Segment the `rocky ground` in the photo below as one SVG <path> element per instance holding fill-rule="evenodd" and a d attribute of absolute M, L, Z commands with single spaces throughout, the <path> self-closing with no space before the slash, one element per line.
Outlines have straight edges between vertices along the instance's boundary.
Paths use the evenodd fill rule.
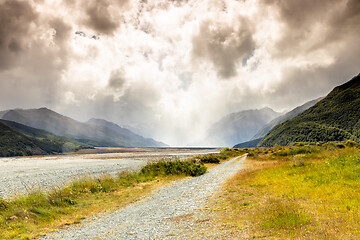
<path fill-rule="evenodd" d="M 114 174 L 121 171 L 128 170 L 136 170 L 150 161 L 166 158 L 184 158 L 195 155 L 219 151 L 212 149 L 137 149 L 136 151 L 115 153 L 89 154 L 58 155 L 54 156 L 28 157 L 0 158 L 0 198 L 10 197 L 15 194 L 22 194 L 37 188 L 44 189 L 62 185 L 71 180 L 80 176 L 88 175 L 92 176 L 107 173 Z"/>
<path fill-rule="evenodd" d="M 218 191 L 227 179 L 241 169 L 243 160 L 246 158 L 243 156 L 228 161 L 214 167 L 207 173 L 199 177 L 189 178 L 162 188 L 155 192 L 147 199 L 111 213 L 107 213 L 88 219 L 77 225 L 73 225 L 68 228 L 50 234 L 40 239 L 149 239 L 231 239 L 230 235 L 219 235 L 216 230 L 216 226 L 212 227 L 213 221 L 211 220 L 212 214 L 203 210 L 209 202 L 208 200 Z"/>

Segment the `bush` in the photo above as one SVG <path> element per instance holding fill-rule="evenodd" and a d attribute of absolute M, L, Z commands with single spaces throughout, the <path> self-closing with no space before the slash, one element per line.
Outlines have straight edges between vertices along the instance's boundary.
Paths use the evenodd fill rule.
<path fill-rule="evenodd" d="M 226 160 L 226 159 L 240 155 L 241 153 L 245 153 L 245 151 L 243 150 L 236 149 L 224 148 L 224 149 L 219 152 L 221 153 L 217 153 L 202 155 L 197 156 L 192 159 L 194 162 L 198 162 L 203 163 L 201 164 L 208 163 L 219 164 L 221 160 Z"/>
<path fill-rule="evenodd" d="M 209 155 L 205 155 L 197 157 L 197 160 L 200 160 L 201 163 L 212 163 L 219 164 L 220 162 L 221 156 L 218 155 L 220 154 L 207 154 Z"/>
<path fill-rule="evenodd" d="M 154 177 L 158 176 L 177 175 L 194 176 L 198 176 L 203 174 L 207 171 L 206 167 L 195 163 L 194 161 L 183 161 L 177 160 L 175 161 L 161 161 L 153 163 L 150 163 L 145 166 L 141 169 L 140 173 L 145 175 Z"/>
<path fill-rule="evenodd" d="M 299 147 L 294 149 L 290 148 L 286 150 L 284 150 L 277 152 L 274 153 L 275 156 L 293 156 L 299 154 L 305 154 L 310 153 L 318 151 L 317 150 L 310 148 Z"/>

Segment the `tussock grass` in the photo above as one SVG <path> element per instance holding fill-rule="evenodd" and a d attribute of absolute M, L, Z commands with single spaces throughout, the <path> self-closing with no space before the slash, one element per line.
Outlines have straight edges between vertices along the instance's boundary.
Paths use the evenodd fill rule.
<path fill-rule="evenodd" d="M 254 154 L 245 161 L 248 167 L 229 180 L 222 194 L 217 200 L 220 200 L 215 208 L 224 209 L 218 213 L 220 223 L 235 229 L 247 229 L 241 232 L 250 238 L 255 237 L 288 239 L 292 238 L 303 239 L 360 239 L 360 150 L 355 145 L 349 145 L 336 143 L 323 146 L 308 146 L 278 147 L 266 149 L 254 149 L 249 151 Z"/>
<path fill-rule="evenodd" d="M 206 173 L 206 167 L 195 163 L 194 161 L 163 161 L 151 163 L 145 166 L 138 172 L 123 172 L 116 175 L 118 176 L 105 175 L 98 177 L 86 177 L 75 180 L 70 184 L 61 188 L 55 187 L 50 191 L 33 190 L 26 195 L 18 196 L 12 199 L 0 199 L 0 239 L 26 239 L 33 238 L 55 229 L 63 226 L 80 222 L 80 220 L 99 212 L 106 211 L 119 208 L 140 199 L 158 186 L 185 176 L 197 176 Z"/>

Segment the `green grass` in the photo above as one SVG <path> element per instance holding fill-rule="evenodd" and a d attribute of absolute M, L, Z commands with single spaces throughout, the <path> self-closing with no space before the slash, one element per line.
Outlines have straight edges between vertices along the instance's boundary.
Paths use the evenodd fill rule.
<path fill-rule="evenodd" d="M 206 163 L 214 164 L 218 164 L 222 161 L 226 160 L 230 158 L 235 157 L 243 153 L 245 153 L 245 151 L 241 149 L 235 149 L 225 148 L 218 153 L 202 155 L 197 156 L 192 159 L 196 162 L 199 162 L 203 164 L 208 164 Z"/>
<path fill-rule="evenodd" d="M 300 211 L 298 206 L 294 203 L 285 203 L 280 200 L 270 199 L 268 203 L 268 207 L 264 213 L 264 219 L 262 223 L 262 227 L 268 230 L 275 229 L 295 229 L 300 227 L 309 223 L 309 219 L 306 214 Z"/>
<path fill-rule="evenodd" d="M 233 178 L 228 181 L 220 199 L 220 206 L 215 206 L 215 208 L 225 209 L 220 213 L 219 221 L 223 224 L 241 229 L 247 228 L 256 237 L 262 237 L 286 239 L 292 238 L 303 239 L 360 239 L 360 150 L 351 144 L 341 143 L 333 143 L 322 146 L 308 146 L 304 145 L 289 147 L 277 147 L 265 149 L 257 149 L 249 150 L 251 156 L 246 160 L 247 170 L 240 172 Z M 339 148 L 339 144 L 345 146 Z"/>
<path fill-rule="evenodd" d="M 106 175 L 99 177 L 87 177 L 76 180 L 67 186 L 60 188 L 55 187 L 50 191 L 43 191 L 37 190 L 22 196 L 18 196 L 12 199 L 0 199 L 0 239 L 24 239 L 36 237 L 54 229 L 70 224 L 77 223 L 82 219 L 86 217 L 101 211 L 120 207 L 137 200 L 149 192 L 161 183 L 165 183 L 183 176 L 197 176 L 206 173 L 206 167 L 195 163 L 194 161 L 177 161 L 163 161 L 151 163 L 145 166 L 138 172 L 126 172 L 120 173 L 116 176 Z"/>

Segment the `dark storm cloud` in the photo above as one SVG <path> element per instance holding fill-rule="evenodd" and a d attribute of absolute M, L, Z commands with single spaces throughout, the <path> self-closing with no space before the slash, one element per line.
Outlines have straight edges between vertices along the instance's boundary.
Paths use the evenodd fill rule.
<path fill-rule="evenodd" d="M 311 0 L 263 0 L 263 2 L 274 10 L 278 12 L 278 16 L 282 26 L 282 36 L 273 49 L 276 55 L 286 57 L 292 54 L 297 54 L 308 53 L 325 47 L 329 44 L 331 44 L 348 37 L 347 35 L 358 35 L 360 28 L 359 20 L 360 12 L 360 0 L 319 0 L 315 1 Z"/>
<path fill-rule="evenodd" d="M 69 51 L 68 41 L 71 36 L 72 28 L 59 18 L 37 12 L 31 1 L 25 1 L 9 0 L 0 2 L 0 98 L 3 108 L 34 105 L 39 106 L 47 104 L 54 104 L 60 92 L 61 87 L 60 85 L 62 70 L 67 67 Z"/>
<path fill-rule="evenodd" d="M 113 72 L 112 73 L 109 80 L 108 85 L 111 89 L 118 90 L 120 90 L 124 85 L 126 81 L 125 77 L 124 76 L 124 72 L 122 70 L 118 70 Z"/>
<path fill-rule="evenodd" d="M 72 30 L 72 29 L 68 24 L 64 23 L 61 19 L 57 18 L 50 20 L 50 24 L 49 22 L 50 27 L 54 29 L 55 31 L 54 39 L 57 44 L 61 44 L 61 45 L 68 41 L 71 36 Z"/>
<path fill-rule="evenodd" d="M 239 24 L 228 24 L 207 20 L 202 22 L 199 28 L 197 35 L 194 36 L 192 40 L 192 53 L 195 59 L 204 59 L 210 61 L 213 65 L 220 77 L 226 79 L 237 75 L 237 63 L 247 58 L 251 54 L 255 47 L 255 42 L 253 41 L 251 28 L 245 19 L 239 17 Z M 233 26 L 240 26 L 237 28 Z"/>
<path fill-rule="evenodd" d="M 341 36 L 341 34 L 354 34 L 358 36 L 359 36 L 360 26 L 359 21 L 360 23 L 360 0 L 348 0 L 344 9 L 336 14 L 335 15 L 331 20 L 330 23 L 330 27 L 331 27 L 333 31 L 332 30 L 333 35 L 338 34 Z"/>
<path fill-rule="evenodd" d="M 24 1 L 11 0 L 0 3 L 0 70 L 7 69 L 13 67 L 17 58 L 21 52 L 27 48 L 26 44 L 29 38 L 31 38 L 30 32 L 30 28 L 31 24 L 35 22 L 38 18 L 37 14 L 32 7 L 28 2 Z"/>
<path fill-rule="evenodd" d="M 115 7 L 118 8 L 117 11 L 121 11 L 121 8 L 127 4 L 129 0 L 94 0 L 89 2 L 87 7 L 85 11 L 86 11 L 86 16 L 85 25 L 90 28 L 102 34 L 108 35 L 112 35 L 116 31 L 120 25 L 120 19 L 115 16 L 113 16 L 110 10 L 111 7 Z"/>

